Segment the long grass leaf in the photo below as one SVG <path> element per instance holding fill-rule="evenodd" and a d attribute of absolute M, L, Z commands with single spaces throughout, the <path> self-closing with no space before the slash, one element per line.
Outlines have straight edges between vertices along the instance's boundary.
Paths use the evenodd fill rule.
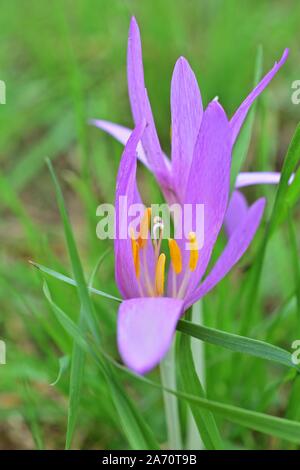
<path fill-rule="evenodd" d="M 182 332 L 206 342 L 223 347 L 232 351 L 243 353 L 280 364 L 287 367 L 299 369 L 299 368 L 291 362 L 291 354 L 286 350 L 265 342 L 234 334 L 215 329 L 197 325 L 181 319 L 178 324 L 177 329 Z"/>
<path fill-rule="evenodd" d="M 186 393 L 205 398 L 205 393 L 196 372 L 191 347 L 191 341 L 189 335 L 181 335 L 180 340 L 180 344 L 178 358 L 178 362 L 182 381 L 183 391 Z M 192 414 L 204 445 L 205 445 L 206 449 L 222 449 L 223 445 L 213 414 L 209 411 L 204 410 L 193 404 L 190 405 Z"/>
<path fill-rule="evenodd" d="M 142 449 L 144 448 L 151 449 L 159 447 L 154 437 L 152 432 L 134 404 L 126 394 L 124 394 L 123 389 L 113 371 L 105 361 L 102 364 L 102 368 L 109 387 L 111 391 L 115 406 L 118 411 L 123 430 L 130 444 L 134 448 Z M 75 280 L 76 281 L 78 294 L 80 300 L 83 316 L 92 334 L 97 347 L 101 347 L 101 340 L 95 318 L 94 308 L 90 298 L 87 285 L 84 276 L 72 229 L 65 205 L 61 189 L 50 160 L 46 159 L 53 180 L 59 209 L 64 227 L 65 235 Z"/>

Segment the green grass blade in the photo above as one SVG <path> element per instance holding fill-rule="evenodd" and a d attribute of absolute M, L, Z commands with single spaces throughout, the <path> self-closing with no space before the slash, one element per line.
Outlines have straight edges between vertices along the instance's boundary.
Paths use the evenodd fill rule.
<path fill-rule="evenodd" d="M 75 280 L 77 284 L 77 290 L 84 317 L 97 343 L 101 343 L 98 326 L 95 317 L 94 309 L 91 301 L 89 295 L 82 268 L 73 233 L 65 205 L 63 195 L 51 163 L 49 159 L 47 159 L 47 164 L 51 174 L 55 188 L 56 196 L 59 209 L 64 228 L 65 235 Z"/>
<path fill-rule="evenodd" d="M 45 296 L 51 307 L 54 314 L 59 322 L 66 331 L 79 346 L 86 352 L 91 351 L 85 338 L 80 329 L 69 317 L 53 300 L 51 296 L 50 291 L 46 282 L 44 281 L 43 287 L 43 291 Z"/>
<path fill-rule="evenodd" d="M 190 403 L 225 418 L 229 421 L 254 430 L 284 439 L 293 442 L 300 443 L 300 423 L 281 418 L 279 418 L 234 406 L 221 403 L 183 392 L 170 389 L 163 389 Z M 87 344 L 81 332 L 76 325 L 52 300 L 48 290 L 44 288 L 44 292 L 54 311 L 67 331 L 80 346 L 82 348 L 92 354 L 95 360 L 95 354 Z M 124 426 L 123 413 L 128 413 L 131 419 L 127 420 L 130 429 L 134 429 L 136 424 L 142 425 L 140 416 L 136 413 L 136 409 L 132 410 L 130 404 L 127 400 L 123 390 L 117 385 L 112 389 L 117 404 L 118 412 L 123 411 L 120 414 L 122 427 Z M 162 390 L 161 385 L 145 377 L 137 375 L 112 359 L 100 349 L 102 356 L 114 366 L 134 378 Z M 137 439 L 132 433 L 130 442 L 133 448 L 138 448 L 143 449 L 143 440 Z M 155 440 L 149 448 L 156 448 Z M 102 368 L 102 363 L 97 361 L 98 366 Z M 115 376 L 111 383 L 115 386 Z M 148 437 L 151 439 L 151 432 Z M 119 405 L 122 409 L 118 409 Z"/>
<path fill-rule="evenodd" d="M 69 389 L 68 416 L 65 449 L 67 450 L 71 448 L 73 435 L 75 430 L 76 422 L 78 415 L 81 398 L 81 394 L 84 377 L 85 353 L 78 344 L 74 341 L 73 346 L 71 360 L 71 365 Z M 79 326 L 80 330 L 84 332 L 84 317 L 82 311 L 80 313 Z"/>
<path fill-rule="evenodd" d="M 65 448 L 70 449 L 74 432 L 79 409 L 81 398 L 81 394 L 84 377 L 85 359 L 85 353 L 74 340 L 71 361 L 71 368 L 69 388 L 68 420 L 66 438 L 66 443 Z M 89 279 L 89 284 L 93 282 L 95 276 L 106 254 L 104 252 L 100 257 Z M 88 326 L 85 323 L 84 313 L 81 308 L 78 325 L 83 334 Z"/>
<path fill-rule="evenodd" d="M 193 357 L 191 349 L 191 343 L 189 335 L 181 335 L 180 339 L 179 352 L 177 359 L 178 360 L 183 390 L 186 393 L 205 398 L 205 394 L 195 369 Z M 191 403 L 190 408 L 203 443 L 207 449 L 222 449 L 223 447 L 222 441 L 213 414 L 209 411 L 203 410 Z"/>
<path fill-rule="evenodd" d="M 55 315 L 62 326 L 84 353 L 89 353 L 95 361 L 101 372 L 106 375 L 107 382 L 109 383 L 110 389 L 115 406 L 119 415 L 120 423 L 123 429 L 124 433 L 133 449 L 159 449 L 159 445 L 155 439 L 149 427 L 140 414 L 131 399 L 124 393 L 124 389 L 119 383 L 116 376 L 113 371 L 104 366 L 104 362 L 100 361 L 88 342 L 87 341 L 84 334 L 62 309 L 56 305 L 51 296 L 47 285 L 45 281 L 43 291 Z"/>
<path fill-rule="evenodd" d="M 300 158 L 300 124 L 298 124 L 287 151 L 283 166 L 279 185 L 268 228 L 269 234 L 272 235 L 277 226 L 288 216 L 288 210 L 291 210 L 296 201 L 296 197 L 292 196 L 295 191 L 298 197 L 299 183 L 299 177 L 295 178 L 293 182 L 289 186 L 289 182 L 295 169 L 299 162 Z"/>
<path fill-rule="evenodd" d="M 115 406 L 118 411 L 124 432 L 130 444 L 135 448 L 144 449 L 142 448 L 150 449 L 159 447 L 150 429 L 134 404 L 124 393 L 123 389 L 110 367 L 104 362 L 102 366 L 104 374 L 111 391 Z M 80 300 L 83 317 L 91 332 L 95 341 L 96 346 L 101 348 L 101 340 L 95 318 L 94 310 L 85 280 L 82 268 L 73 233 L 66 209 L 62 192 L 52 166 L 50 160 L 46 160 L 54 183 L 58 205 L 63 223 L 69 253 L 75 280 L 77 285 L 78 295 Z"/>
<path fill-rule="evenodd" d="M 59 358 L 59 368 L 57 376 L 54 382 L 53 382 L 49 385 L 53 386 L 57 385 L 65 371 L 68 369 L 70 362 L 70 357 L 68 356 L 63 356 Z"/>
<path fill-rule="evenodd" d="M 164 391 L 163 390 L 164 407 L 164 411 L 167 433 L 167 440 L 169 448 L 176 450 L 182 450 L 182 439 L 179 414 L 178 401 L 176 397 Z M 173 338 L 173 343 L 170 349 L 160 363 L 160 377 L 163 388 L 177 388 L 177 379 L 175 355 L 175 338 Z"/>
<path fill-rule="evenodd" d="M 176 329 L 186 334 L 215 345 L 217 345 L 232 351 L 243 353 L 280 364 L 287 367 L 300 369 L 291 362 L 291 354 L 287 351 L 283 349 L 265 342 L 234 334 L 215 329 L 197 325 L 185 320 L 180 320 Z"/>
<path fill-rule="evenodd" d="M 300 265 L 298 253 L 298 245 L 296 228 L 291 215 L 289 212 L 288 219 L 288 223 L 290 243 L 291 258 L 291 262 L 293 269 L 295 282 L 297 303 L 297 307 L 298 321 L 300 325 L 300 289 L 296 287 L 300 286 Z"/>
<path fill-rule="evenodd" d="M 244 427 L 286 440 L 291 442 L 300 443 L 300 423 L 286 419 L 277 417 L 227 404 L 222 403 L 182 392 L 169 389 L 164 389 L 189 403 L 209 411 L 222 417 L 230 422 L 237 424 Z M 161 389 L 161 385 L 143 376 L 138 375 L 118 363 L 106 355 L 106 356 L 115 367 L 122 370 L 132 377 L 133 377 L 156 388 Z"/>
<path fill-rule="evenodd" d="M 73 279 L 65 275 L 45 266 L 41 264 L 30 261 L 31 264 L 42 272 L 63 282 L 73 286 L 77 287 L 77 282 Z M 88 288 L 91 293 L 101 296 L 114 301 L 121 302 L 121 299 L 117 297 L 104 292 L 100 290 L 94 288 L 89 285 Z"/>
<path fill-rule="evenodd" d="M 36 401 L 33 388 L 31 386 L 30 382 L 26 379 L 22 382 L 21 389 L 22 399 L 24 403 L 24 410 L 23 414 L 26 421 L 30 430 L 33 440 L 37 450 L 44 450 L 44 442 L 41 424 L 40 425 L 39 418 L 39 412 Z"/>
<path fill-rule="evenodd" d="M 288 214 L 287 208 L 286 197 L 288 193 L 290 179 L 300 158 L 300 123 L 297 127 L 287 152 L 282 169 L 281 177 L 276 196 L 270 219 L 256 257 L 255 262 L 251 270 L 248 280 L 246 294 L 246 303 L 242 313 L 240 334 L 246 335 L 253 320 L 253 316 L 255 312 L 257 297 L 265 254 L 268 242 L 275 230 Z"/>

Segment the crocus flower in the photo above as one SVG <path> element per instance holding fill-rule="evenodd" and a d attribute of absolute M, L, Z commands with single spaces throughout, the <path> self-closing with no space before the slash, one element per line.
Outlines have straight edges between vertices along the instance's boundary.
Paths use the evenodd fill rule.
<path fill-rule="evenodd" d="M 195 143 L 204 115 L 201 97 L 196 78 L 186 59 L 182 57 L 178 59 L 174 69 L 171 86 L 171 109 L 172 151 L 170 160 L 162 151 L 157 134 L 144 80 L 141 43 L 139 30 L 136 20 L 132 18 L 129 32 L 127 58 L 128 89 L 132 113 L 136 126 L 144 117 L 148 123 L 138 148 L 138 158 L 155 176 L 161 187 L 163 194 L 168 202 L 181 201 L 184 196 L 192 162 Z M 231 134 L 231 146 L 233 146 L 250 108 L 254 101 L 266 87 L 286 60 L 288 55 L 287 48 L 280 59 L 246 98 L 238 108 L 229 122 Z M 280 177 L 280 173 L 267 172 L 239 173 L 236 183 L 236 188 L 259 183 L 276 184 Z M 113 136 L 124 145 L 128 140 L 131 130 L 118 124 L 112 123 L 107 121 L 94 119 L 92 123 Z"/>
<path fill-rule="evenodd" d="M 119 308 L 117 329 L 118 345 L 122 359 L 128 367 L 141 374 L 146 373 L 158 364 L 170 347 L 178 320 L 190 306 L 214 288 L 246 251 L 260 223 L 265 203 L 264 199 L 260 199 L 251 206 L 242 205 L 237 192 L 233 195 L 232 204 L 228 205 L 232 148 L 252 103 L 268 84 L 287 58 L 287 49 L 280 60 L 255 88 L 239 107 L 233 117 L 229 121 L 219 101 L 214 99 L 203 111 L 201 96 L 195 76 L 185 58 L 179 58 L 175 66 L 171 85 L 172 149 L 171 160 L 163 153 L 157 134 L 144 80 L 140 37 L 137 23 L 133 17 L 130 25 L 127 63 L 129 96 L 135 125 L 133 132 L 125 127 L 105 121 L 93 121 L 94 124 L 110 133 L 125 145 L 117 177 L 116 206 L 115 270 L 117 285 L 124 299 Z M 170 265 L 166 263 L 166 253 L 160 252 L 161 245 L 156 241 L 152 242 L 150 236 L 142 237 L 142 233 L 148 233 L 151 212 L 147 207 L 141 219 L 138 233 L 133 232 L 127 218 L 119 215 L 120 197 L 127 197 L 128 205 L 142 202 L 136 182 L 137 156 L 154 175 L 167 202 L 194 205 L 203 204 L 205 212 L 204 235 L 204 246 L 198 246 L 199 234 L 193 230 L 194 222 L 193 215 L 184 218 L 184 224 L 190 227 L 186 239 L 177 237 L 177 233 L 182 227 L 175 226 L 174 238 L 169 240 Z M 231 209 L 231 226 L 226 226 L 229 236 L 225 249 L 208 275 L 204 276 L 216 241 L 225 220 L 226 211 Z M 238 186 L 255 183 L 255 175 L 240 174 L 237 182 Z M 119 234 L 128 229 L 131 236 L 124 239 Z M 241 215 L 237 220 L 236 211 L 242 207 Z M 274 178 L 274 174 L 264 174 L 265 178 Z"/>
<path fill-rule="evenodd" d="M 141 234 L 147 233 L 150 226 L 150 210 L 146 207 L 139 226 L 139 233 L 132 233 L 126 214 L 120 214 L 120 201 L 126 196 L 128 206 L 142 202 L 136 182 L 137 147 L 147 129 L 145 118 L 140 122 L 132 133 L 125 147 L 121 160 L 117 178 L 116 195 L 116 221 L 115 262 L 116 282 L 124 300 L 119 307 L 117 327 L 117 337 L 120 354 L 125 364 L 134 371 L 143 374 L 149 371 L 158 364 L 170 347 L 178 320 L 190 306 L 204 296 L 224 277 L 243 254 L 249 245 L 260 223 L 265 203 L 264 199 L 259 199 L 250 208 L 246 207 L 245 213 L 231 235 L 223 252 L 210 272 L 201 283 L 215 243 L 222 226 L 227 208 L 230 184 L 231 136 L 230 124 L 219 102 L 212 102 L 204 112 L 202 125 L 196 140 L 190 173 L 187 179 L 187 190 L 182 199 L 182 204 L 204 204 L 205 212 L 204 245 L 200 248 L 197 243 L 197 234 L 191 230 L 188 234 L 188 239 L 169 239 L 170 266 L 166 267 L 166 254 L 161 252 L 159 242 Z M 131 235 L 126 238 L 120 236 L 124 231 L 124 224 L 129 224 L 125 228 Z M 183 221 L 193 227 L 194 220 L 191 214 L 191 219 Z M 190 250 L 186 248 L 186 241 L 190 242 Z"/>

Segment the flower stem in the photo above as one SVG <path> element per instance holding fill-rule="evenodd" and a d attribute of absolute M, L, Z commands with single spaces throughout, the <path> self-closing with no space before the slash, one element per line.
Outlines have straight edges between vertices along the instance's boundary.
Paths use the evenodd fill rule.
<path fill-rule="evenodd" d="M 180 424 L 177 397 L 167 392 L 163 391 L 165 414 L 168 438 L 168 447 L 173 450 L 178 450 L 182 449 L 182 444 Z M 172 345 L 168 353 L 163 360 L 160 365 L 161 382 L 163 387 L 164 387 L 176 390 L 176 379 L 175 356 L 175 339 L 174 337 Z"/>
<path fill-rule="evenodd" d="M 205 374 L 204 351 L 203 342 L 195 339 L 191 337 L 191 346 L 196 372 L 198 376 L 200 382 L 205 389 Z M 200 450 L 204 448 L 202 440 L 200 436 L 195 422 L 191 412 L 190 412 L 188 416 L 187 431 L 187 449 L 194 450 Z M 194 324 L 202 325 L 202 302 L 198 301 L 197 303 L 193 305 L 191 319 Z"/>

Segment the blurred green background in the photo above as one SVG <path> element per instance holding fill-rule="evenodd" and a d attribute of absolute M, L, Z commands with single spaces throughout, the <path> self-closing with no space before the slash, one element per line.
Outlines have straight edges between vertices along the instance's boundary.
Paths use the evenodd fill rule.
<path fill-rule="evenodd" d="M 300 107 L 291 103 L 292 81 L 300 79 L 299 42 L 300 7 L 299 1 L 235 0 L 155 0 L 148 1 L 64 0 L 51 2 L 11 0 L 0 5 L 0 79 L 5 81 L 7 90 L 6 105 L 0 105 L 0 337 L 7 343 L 7 364 L 0 367 L 0 448 L 64 448 L 67 415 L 68 367 L 55 387 L 51 386 L 58 374 L 60 358 L 70 355 L 71 341 L 54 317 L 42 294 L 40 274 L 27 262 L 31 259 L 70 275 L 70 267 L 50 176 L 45 164 L 45 157 L 51 158 L 63 188 L 85 271 L 89 275 L 108 243 L 96 239 L 96 208 L 100 202 L 113 202 L 115 178 L 122 147 L 100 131 L 87 125 L 90 117 L 107 119 L 132 127 L 132 121 L 127 94 L 126 69 L 126 45 L 130 18 L 134 13 L 141 29 L 146 81 L 162 145 L 168 152 L 170 127 L 169 88 L 173 67 L 178 56 L 183 55 L 188 59 L 197 76 L 205 104 L 217 95 L 230 116 L 252 87 L 257 48 L 263 46 L 263 72 L 270 69 L 285 47 L 290 47 L 290 58 L 259 100 L 253 136 L 244 169 L 261 170 L 280 169 L 289 142 L 300 116 Z M 212 398 L 277 415 L 300 419 L 300 414 L 293 396 L 295 389 L 284 384 L 285 378 L 282 371 L 258 360 L 244 359 L 245 370 L 253 369 L 253 374 L 236 376 L 233 365 L 235 355 L 211 346 L 206 348 L 208 396 Z M 296 331 L 294 310 L 287 315 L 282 307 L 295 282 L 288 235 L 284 226 L 270 242 L 264 269 L 258 318 L 262 323 L 275 311 L 279 319 L 272 329 L 261 329 L 252 323 L 253 335 L 290 349 Z M 73 446 L 80 448 L 123 448 L 128 445 L 121 430 L 107 387 L 92 363 L 87 363 L 84 386 Z M 239 330 L 238 289 L 255 253 L 255 243 L 240 265 L 205 301 L 206 324 L 235 332 Z M 124 392 L 131 394 L 161 442 L 165 440 L 161 394 L 156 390 L 124 377 Z M 228 445 L 246 448 L 272 448 L 286 444 L 221 422 Z M 116 305 L 96 297 L 95 304 L 108 352 L 117 357 L 115 342 Z M 73 319 L 77 318 L 79 309 L 75 290 L 48 278 L 55 300 Z M 96 276 L 95 287 L 116 294 L 113 275 L 113 255 L 109 253 Z M 256 188 L 245 192 L 250 199 L 266 194 L 270 206 L 275 188 Z M 145 193 L 150 195 L 154 184 L 142 171 Z M 296 209 L 294 216 L 297 229 L 299 213 Z M 235 285 L 228 297 L 228 285 Z"/>

